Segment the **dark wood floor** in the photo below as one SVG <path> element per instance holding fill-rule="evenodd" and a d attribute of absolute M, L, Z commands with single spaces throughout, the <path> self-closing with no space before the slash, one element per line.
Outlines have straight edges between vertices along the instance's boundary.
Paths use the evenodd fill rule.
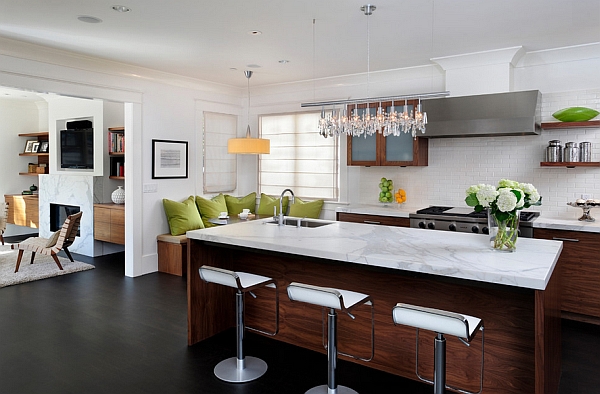
<path fill-rule="evenodd" d="M 326 356 L 248 333 L 246 354 L 263 358 L 270 367 L 260 380 L 244 384 L 227 384 L 213 377 L 212 369 L 216 363 L 235 354 L 235 334 L 232 329 L 192 347 L 187 347 L 186 284 L 184 279 L 166 274 L 156 273 L 133 279 L 123 276 L 123 253 L 92 259 L 80 255 L 75 258 L 94 264 L 97 269 L 0 289 L 0 393 L 123 393 L 282 394 L 302 393 L 313 386 L 326 383 Z M 600 328 L 586 324 L 563 321 L 563 369 L 560 393 L 600 393 Z M 432 387 L 349 363 L 341 359 L 338 368 L 338 382 L 353 388 L 362 394 L 387 392 L 432 393 Z"/>

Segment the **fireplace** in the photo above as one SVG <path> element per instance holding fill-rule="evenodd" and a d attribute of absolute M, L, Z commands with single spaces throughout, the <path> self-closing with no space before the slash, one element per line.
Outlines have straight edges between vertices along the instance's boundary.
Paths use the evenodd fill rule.
<path fill-rule="evenodd" d="M 50 203 L 50 231 L 54 232 L 60 230 L 64 222 L 68 216 L 76 213 L 80 212 L 80 207 L 71 205 L 57 204 Z M 77 236 L 80 236 L 80 231 L 78 230 Z"/>

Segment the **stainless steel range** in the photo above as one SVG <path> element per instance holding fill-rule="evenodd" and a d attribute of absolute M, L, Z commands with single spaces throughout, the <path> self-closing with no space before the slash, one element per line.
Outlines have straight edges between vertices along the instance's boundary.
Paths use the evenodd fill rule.
<path fill-rule="evenodd" d="M 436 230 L 488 234 L 488 226 L 487 211 L 476 212 L 471 208 L 460 208 L 437 206 L 432 206 L 419 210 L 413 214 L 409 214 L 410 222 L 410 227 Z M 521 211 L 520 216 L 519 235 L 522 237 L 533 238 L 533 221 L 539 216 L 539 212 L 531 211 Z"/>

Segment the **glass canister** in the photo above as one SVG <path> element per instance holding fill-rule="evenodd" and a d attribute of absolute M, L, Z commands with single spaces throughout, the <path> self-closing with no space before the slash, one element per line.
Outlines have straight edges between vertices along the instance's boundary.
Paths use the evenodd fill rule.
<path fill-rule="evenodd" d="M 568 142 L 565 144 L 564 153 L 564 161 L 567 162 L 579 162 L 580 160 L 580 148 L 578 143 L 574 142 Z"/>
<path fill-rule="evenodd" d="M 551 140 L 550 142 L 549 140 L 549 145 L 546 149 L 546 161 L 549 162 L 562 162 L 562 148 L 561 141 L 559 140 Z"/>
<path fill-rule="evenodd" d="M 580 148 L 580 158 L 581 162 L 591 162 L 592 160 L 592 149 L 591 142 L 582 142 L 579 144 Z"/>

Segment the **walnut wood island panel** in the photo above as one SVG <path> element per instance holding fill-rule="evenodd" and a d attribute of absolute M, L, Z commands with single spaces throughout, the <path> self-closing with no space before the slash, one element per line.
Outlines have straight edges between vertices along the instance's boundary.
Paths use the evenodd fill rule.
<path fill-rule="evenodd" d="M 426 231 L 416 229 L 337 222 L 318 228 L 298 228 L 255 221 L 188 232 L 188 342 L 190 346 L 235 325 L 233 289 L 204 283 L 196 272 L 204 264 L 268 276 L 277 279 L 280 293 L 280 330 L 275 339 L 323 353 L 320 307 L 290 302 L 285 289 L 291 281 L 346 289 L 369 294 L 374 298 L 375 320 L 375 356 L 371 362 L 354 361 L 363 365 L 415 380 L 415 329 L 394 325 L 391 316 L 393 305 L 402 302 L 469 314 L 483 319 L 485 326 L 485 355 L 484 392 L 503 393 L 557 393 L 560 375 L 560 302 L 558 276 L 552 274 L 562 247 L 561 241 L 521 239 L 516 253 L 506 254 L 488 250 L 486 236 Z M 454 338 L 448 337 L 448 384 L 478 392 L 481 346 L 478 335 L 469 349 Z M 366 308 L 356 312 L 356 321 L 340 313 L 339 350 L 365 356 L 369 354 L 370 311 Z M 247 298 L 246 324 L 269 329 L 274 316 L 272 290 L 257 292 L 258 299 Z M 433 333 L 421 330 L 420 369 L 425 376 L 431 377 L 433 368 Z"/>

